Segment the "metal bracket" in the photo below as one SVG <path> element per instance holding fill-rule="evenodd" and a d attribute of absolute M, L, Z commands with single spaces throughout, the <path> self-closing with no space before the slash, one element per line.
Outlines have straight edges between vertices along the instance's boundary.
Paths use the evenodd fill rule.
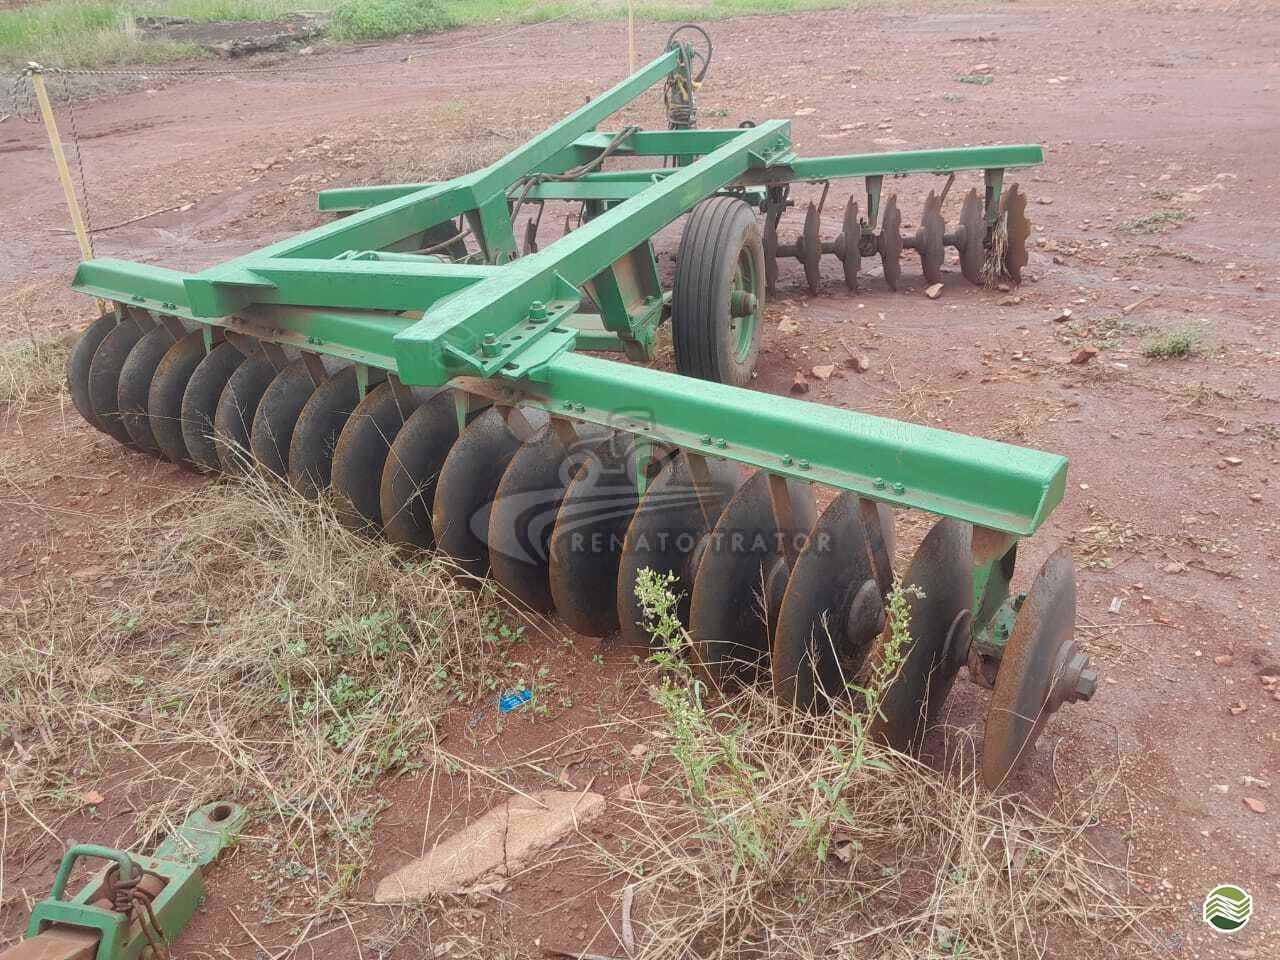
<path fill-rule="evenodd" d="M 3 960 L 89 960 L 133 960 L 142 956 L 157 935 L 171 943 L 190 920 L 204 895 L 201 868 L 213 862 L 224 848 L 232 842 L 247 819 L 247 811 L 237 804 L 218 802 L 201 807 L 158 847 L 154 856 L 137 855 L 94 845 L 78 845 L 64 853 L 49 897 L 35 906 L 29 921 L 27 939 L 0 955 Z M 84 858 L 99 858 L 111 861 L 85 884 L 76 896 L 66 900 L 66 886 L 75 862 Z M 150 902 L 150 910 L 117 911 L 115 900 L 121 885 L 144 895 Z M 159 931 L 151 930 L 152 917 Z"/>

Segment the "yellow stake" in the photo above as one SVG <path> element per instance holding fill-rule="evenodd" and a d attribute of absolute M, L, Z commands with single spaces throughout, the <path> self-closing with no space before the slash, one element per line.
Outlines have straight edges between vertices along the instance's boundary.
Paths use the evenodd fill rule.
<path fill-rule="evenodd" d="M 28 69 L 51 147 L 61 184 L 83 259 L 89 260 L 94 258 L 91 240 L 85 225 L 72 181 L 44 80 L 42 68 L 39 64 L 29 63 Z M 99 298 L 97 304 L 100 311 L 105 312 L 107 308 L 106 302 Z"/>
<path fill-rule="evenodd" d="M 93 252 L 91 242 L 85 226 L 70 174 L 40 65 L 32 63 L 28 68 L 50 143 L 58 173 L 74 228 L 84 259 L 93 259 Z"/>
<path fill-rule="evenodd" d="M 629 72 L 634 73 L 636 69 L 636 58 L 634 32 L 634 0 L 628 0 L 628 30 L 629 52 Z"/>

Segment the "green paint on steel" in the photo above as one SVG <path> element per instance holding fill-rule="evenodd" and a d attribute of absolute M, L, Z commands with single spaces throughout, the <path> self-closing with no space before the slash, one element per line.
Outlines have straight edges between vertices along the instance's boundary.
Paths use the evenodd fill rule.
<path fill-rule="evenodd" d="M 916 508 L 1020 536 L 1034 532 L 1065 494 L 1067 460 L 1063 456 L 788 398 L 682 377 L 674 373 L 620 365 L 609 360 L 565 352 L 532 374 L 534 379 L 520 386 L 553 411 L 569 401 L 586 409 L 575 414 L 580 419 L 618 426 L 616 408 L 624 404 L 638 433 L 699 450 L 702 436 L 709 433 L 727 441 L 715 454 L 787 476 L 844 489 L 898 506 Z M 801 459 L 809 461 L 809 469 L 798 469 Z"/>
<path fill-rule="evenodd" d="M 201 867 L 213 862 L 224 847 L 231 843 L 247 817 L 243 808 L 231 803 L 210 804 L 193 813 L 181 827 L 161 844 L 154 856 L 145 856 L 94 845 L 73 846 L 62 858 L 50 896 L 34 907 L 28 925 L 27 938 L 35 938 L 54 924 L 98 933 L 96 960 L 137 960 L 150 951 L 148 939 L 141 929 L 134 932 L 127 915 L 94 904 L 104 896 L 108 875 L 114 871 L 126 882 L 138 872 L 159 877 L 165 884 L 152 902 L 152 910 L 167 942 L 172 943 L 187 925 L 204 896 Z M 66 897 L 66 886 L 75 863 L 83 859 L 104 859 L 110 863 L 94 874 L 74 897 Z"/>

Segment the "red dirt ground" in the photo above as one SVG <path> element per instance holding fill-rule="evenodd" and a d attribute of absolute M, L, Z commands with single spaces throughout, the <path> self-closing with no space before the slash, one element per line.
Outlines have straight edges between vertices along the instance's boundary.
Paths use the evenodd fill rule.
<path fill-rule="evenodd" d="M 1065 453 L 1072 460 L 1068 498 L 1021 552 L 1021 585 L 1058 542 L 1073 543 L 1079 569 L 1081 634 L 1106 678 L 1092 704 L 1068 708 L 1053 721 L 1018 785 L 1045 799 L 1092 768 L 1117 768 L 1124 789 L 1098 829 L 1098 846 L 1135 869 L 1154 935 L 1116 948 L 1125 956 L 1272 957 L 1280 940 L 1280 703 L 1259 679 L 1279 663 L 1280 496 L 1270 479 L 1280 457 L 1280 232 L 1271 197 L 1280 179 L 1280 14 L 1267 4 L 1170 4 L 936 7 L 747 18 L 712 24 L 717 57 L 699 98 L 704 126 L 790 116 L 799 151 L 813 154 L 1009 142 L 1044 142 L 1047 165 L 1018 175 L 1036 222 L 1028 282 L 1013 293 L 972 288 L 950 262 L 943 296 L 926 300 L 915 261 L 904 263 L 905 291 L 889 293 L 875 264 L 864 262 L 863 290 L 847 292 L 834 259 L 825 264 L 822 297 L 809 297 L 797 264 L 786 264 L 766 332 L 758 388 L 784 394 L 799 372 L 813 384 L 807 398 Z M 97 236 L 97 253 L 197 269 L 321 221 L 311 198 L 323 186 L 428 179 L 502 152 L 623 74 L 626 41 L 617 24 L 557 25 L 507 34 L 479 31 L 277 61 L 280 71 L 206 78 L 152 75 L 129 92 L 77 104 L 73 116 L 95 225 L 194 203 Z M 48 463 L 46 480 L 0 498 L 4 589 L 34 592 L 47 577 L 95 578 L 94 530 L 194 480 L 99 437 L 64 404 L 3 425 L 6 452 L 28 467 Z M 1 124 L 0 294 L 48 281 L 48 307 L 30 315 L 35 328 L 77 328 L 91 315 L 58 292 L 77 257 L 41 130 L 12 118 Z M 585 724 L 646 705 L 629 679 L 631 653 L 605 645 L 603 667 L 586 660 L 593 644 L 555 658 L 578 707 L 508 738 L 475 731 L 476 747 L 521 754 Z M 465 781 L 447 783 L 428 814 L 421 782 L 394 783 L 362 888 L 492 802 L 491 794 Z M 612 901 L 587 878 L 549 871 L 514 883 L 512 934 L 528 945 L 541 934 L 587 949 Z M 211 871 L 209 904 L 183 940 L 184 953 L 251 957 L 255 945 L 227 916 L 233 909 L 273 952 L 288 944 L 237 897 L 235 863 Z M 632 772 L 625 725 L 581 740 L 600 745 L 563 773 L 576 787 L 615 791 Z M 1253 921 L 1237 936 L 1215 935 L 1197 917 L 1205 892 L 1222 881 L 1246 886 L 1256 901 Z M 53 849 L 6 869 L 4 934 L 17 933 L 23 897 L 44 896 Z M 1189 325 L 1201 333 L 1199 354 L 1179 361 L 1144 357 L 1143 345 Z M 949 701 L 952 723 L 980 723 L 987 694 L 962 683 Z M 935 181 L 917 176 L 895 184 L 908 222 Z M 319 942 L 324 956 L 362 955 L 354 930 Z M 823 234 L 834 238 L 848 187 L 835 183 Z M 841 367 L 847 347 L 872 359 L 861 376 Z M 639 48 L 657 49 L 667 29 L 642 24 Z M 987 87 L 957 82 L 983 63 L 996 79 Z M 973 178 L 961 178 L 947 205 L 950 222 Z M 1084 344 L 1102 349 L 1087 365 L 1066 362 Z M 105 828 L 72 819 L 64 838 Z M 554 907 L 562 892 L 587 891 L 578 905 Z M 591 949 L 621 953 L 606 930 Z M 651 101 L 633 115 L 652 123 L 660 114 Z M 838 373 L 822 382 L 810 370 L 831 362 Z M 800 228 L 794 211 L 783 226 L 784 239 Z M 407 944 L 393 956 L 431 955 Z"/>

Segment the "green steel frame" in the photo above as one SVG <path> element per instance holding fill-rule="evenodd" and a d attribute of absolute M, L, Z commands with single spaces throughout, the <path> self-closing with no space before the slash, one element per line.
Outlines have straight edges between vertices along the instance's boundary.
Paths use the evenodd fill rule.
<path fill-rule="evenodd" d="M 1064 495 L 1067 460 L 1060 456 L 702 381 L 586 355 L 579 350 L 619 349 L 634 358 L 650 357 L 656 328 L 668 311 L 650 238 L 709 196 L 728 192 L 758 206 L 792 182 L 864 177 L 868 199 L 864 238 L 874 230 L 883 178 L 911 174 L 983 170 L 989 223 L 993 222 L 1005 170 L 1044 162 L 1040 146 L 1008 146 L 801 158 L 793 152 L 789 121 L 773 119 L 748 128 L 600 132 L 596 126 L 655 84 L 676 77 L 691 87 L 691 48 L 679 44 L 491 166 L 447 182 L 338 189 L 319 194 L 319 209 L 350 212 L 345 217 L 195 274 L 112 259 L 86 260 L 76 272 L 75 290 L 119 303 L 120 309 L 204 324 L 207 344 L 228 333 L 356 362 L 362 386 L 385 375 L 422 388 L 466 385 L 498 402 L 532 404 L 561 417 L 619 425 L 664 442 L 847 490 L 891 504 L 962 519 L 999 533 L 998 547 L 978 563 L 981 590 L 1018 537 L 1032 533 Z M 518 257 L 512 206 L 549 200 L 582 201 L 590 215 L 579 228 L 537 252 Z M 458 217 L 468 223 L 480 250 L 457 263 L 427 253 L 452 237 Z M 664 157 L 663 165 L 638 169 L 603 169 L 603 158 Z M 588 293 L 600 313 L 581 310 Z"/>

